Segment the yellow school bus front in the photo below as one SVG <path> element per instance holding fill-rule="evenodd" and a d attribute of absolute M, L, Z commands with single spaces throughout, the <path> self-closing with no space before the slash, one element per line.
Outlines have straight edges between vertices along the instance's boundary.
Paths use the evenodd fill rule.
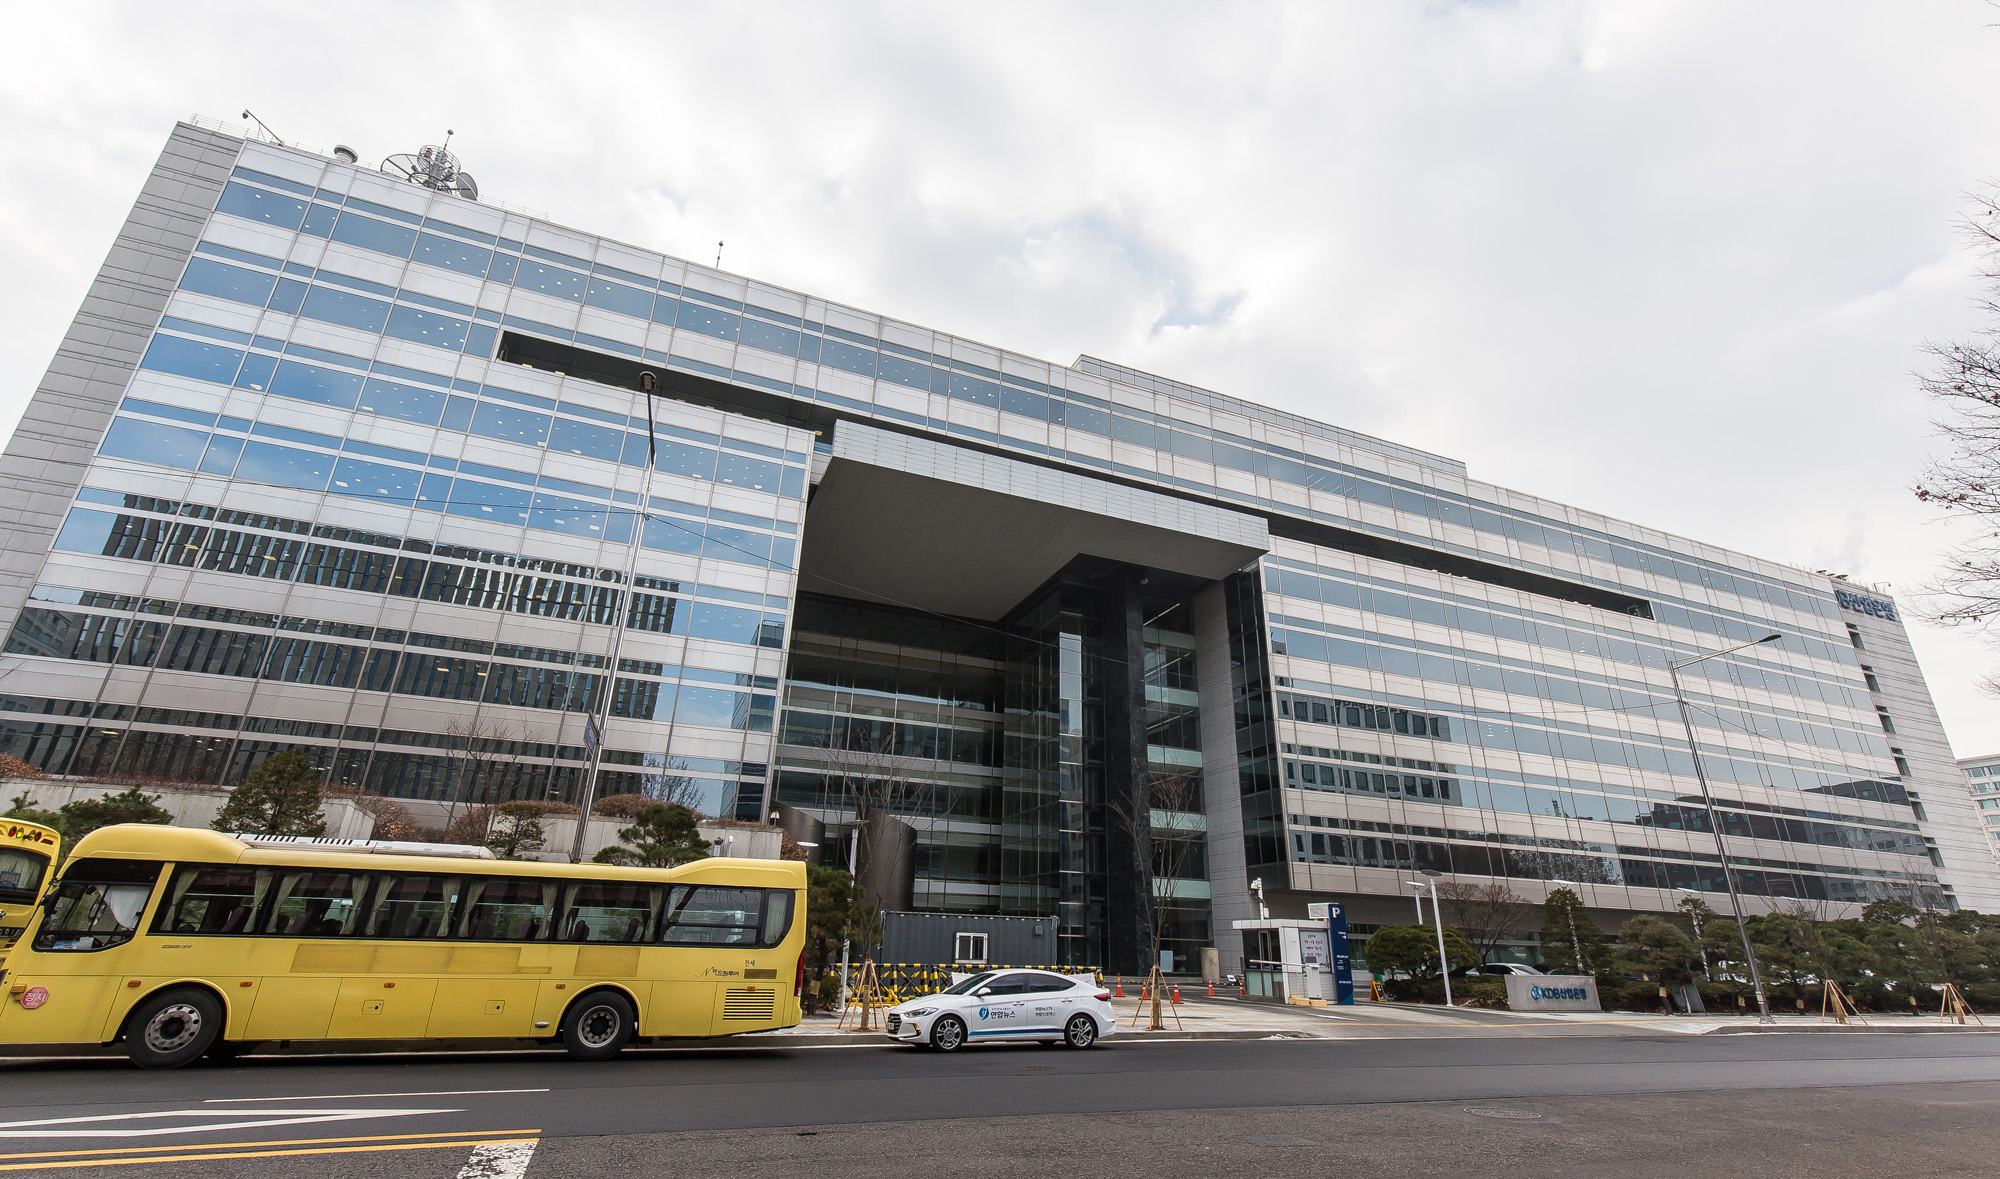
<path fill-rule="evenodd" d="M 221 1025 L 203 1035 L 222 1047 L 265 1041 L 500 1038 L 558 1039 L 579 1056 L 579 1042 L 612 1052 L 635 1037 L 709 1037 L 794 1026 L 801 1019 L 797 983 L 805 926 L 805 868 L 792 862 L 715 859 L 663 870 L 352 852 L 320 847 L 257 846 L 214 832 L 144 826 L 102 828 L 77 845 L 53 895 L 8 963 L 0 1009 L 0 1043 L 106 1043 L 124 1036 L 138 1061 L 145 1047 L 132 1029 L 179 995 L 183 1014 Z"/>
<path fill-rule="evenodd" d="M 13 819 L 0 819 L 0 960 L 19 938 L 49 882 L 61 842 L 59 833 L 44 825 Z"/>

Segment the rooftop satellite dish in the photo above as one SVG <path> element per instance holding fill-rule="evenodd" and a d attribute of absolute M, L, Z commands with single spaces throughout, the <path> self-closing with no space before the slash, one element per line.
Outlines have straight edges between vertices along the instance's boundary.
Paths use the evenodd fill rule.
<path fill-rule="evenodd" d="M 471 176 L 459 170 L 459 160 L 447 150 L 453 132 L 448 130 L 444 145 L 425 146 L 418 154 L 402 153 L 389 156 L 383 160 L 380 171 L 436 191 L 456 194 L 477 201 L 477 187 Z"/>

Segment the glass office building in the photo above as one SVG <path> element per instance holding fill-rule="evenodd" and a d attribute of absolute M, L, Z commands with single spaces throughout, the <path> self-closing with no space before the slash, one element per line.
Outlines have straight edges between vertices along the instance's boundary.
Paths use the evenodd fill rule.
<path fill-rule="evenodd" d="M 641 791 L 686 799 L 708 814 L 758 820 L 785 806 L 825 821 L 831 846 L 864 821 L 905 830 L 907 902 L 927 910 L 1059 916 L 1059 959 L 1136 971 L 1155 931 L 1179 964 L 1212 944 L 1235 970 L 1255 879 L 1278 917 L 1340 898 L 1360 926 L 1407 919 L 1414 872 L 1507 883 L 1530 901 L 1568 880 L 1603 917 L 1667 909 L 1689 888 L 1724 908 L 1720 868 L 1665 665 L 1776 631 L 1782 639 L 1687 669 L 1690 712 L 1748 906 L 1806 902 L 1834 912 L 1889 894 L 1993 910 L 2000 879 L 1891 599 L 1871 590 L 1475 481 L 1461 463 L 1085 356 L 1067 367 L 874 315 L 306 153 L 186 124 L 177 127 L 0 463 L 6 562 L 0 573 L 0 744 L 46 772 L 233 783 L 273 749 L 303 747 L 332 782 L 422 802 L 577 797 L 601 713 L 602 793 Z"/>
<path fill-rule="evenodd" d="M 2000 857 L 2000 755 L 1986 755 L 1962 759 L 1958 763 L 1965 773 L 1969 790 L 1979 811 L 1979 818 L 1992 842 L 1992 849 L 1996 857 Z"/>

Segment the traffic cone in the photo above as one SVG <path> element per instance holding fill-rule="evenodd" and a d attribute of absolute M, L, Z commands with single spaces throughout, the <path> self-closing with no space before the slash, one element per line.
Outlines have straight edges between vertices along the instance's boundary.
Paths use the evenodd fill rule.
<path fill-rule="evenodd" d="M 1214 998 L 1214 982 L 1211 978 L 1207 984 L 1208 998 Z"/>
<path fill-rule="evenodd" d="M 1174 984 L 1172 988 L 1172 997 L 1171 1002 L 1176 1005 L 1180 1003 L 1179 990 L 1178 984 Z"/>
<path fill-rule="evenodd" d="M 1247 998 L 1247 969 L 1243 975 L 1239 975 L 1239 999 Z"/>
<path fill-rule="evenodd" d="M 1124 998 L 1124 993 L 1122 987 L 1122 976 L 1118 976 L 1115 994 L 1115 998 Z"/>

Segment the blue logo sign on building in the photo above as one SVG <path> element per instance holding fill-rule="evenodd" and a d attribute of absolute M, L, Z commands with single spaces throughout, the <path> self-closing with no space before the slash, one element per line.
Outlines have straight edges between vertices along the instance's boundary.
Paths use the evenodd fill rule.
<path fill-rule="evenodd" d="M 1883 600 L 1843 590 L 1836 590 L 1836 601 L 1842 608 L 1893 621 L 1900 621 L 1893 604 Z"/>

